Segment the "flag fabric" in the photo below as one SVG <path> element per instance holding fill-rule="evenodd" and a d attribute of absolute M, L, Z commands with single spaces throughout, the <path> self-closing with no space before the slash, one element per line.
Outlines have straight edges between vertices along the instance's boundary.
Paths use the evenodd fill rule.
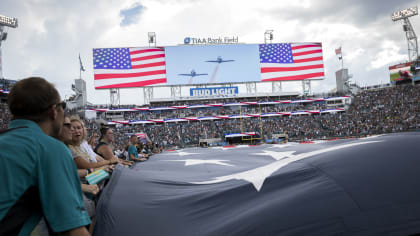
<path fill-rule="evenodd" d="M 340 47 L 336 49 L 335 50 L 336 55 L 341 55 L 342 53 L 341 51 L 341 47 Z"/>
<path fill-rule="evenodd" d="M 141 87 L 151 85 L 166 83 L 165 54 L 164 48 L 159 47 L 151 48 L 107 48 L 93 49 L 94 78 L 95 88 L 98 89 L 114 88 L 135 87 Z"/>
<path fill-rule="evenodd" d="M 279 43 L 277 44 L 259 44 L 259 51 L 261 71 L 261 81 L 277 81 L 294 80 L 317 79 L 324 79 L 324 68 L 321 43 Z"/>
<path fill-rule="evenodd" d="M 79 55 L 79 59 L 80 67 L 80 71 L 85 71 L 85 68 L 84 68 L 82 63 L 80 53 Z"/>
<path fill-rule="evenodd" d="M 418 155 L 420 151 L 420 132 L 411 132 L 374 136 L 366 138 L 325 141 L 316 141 L 304 144 L 292 143 L 274 145 L 244 146 L 232 147 L 192 148 L 156 154 L 146 162 L 136 164 L 130 168 L 118 166 L 114 171 L 98 202 L 93 235 L 250 235 L 412 235 L 420 233 L 420 159 Z"/>

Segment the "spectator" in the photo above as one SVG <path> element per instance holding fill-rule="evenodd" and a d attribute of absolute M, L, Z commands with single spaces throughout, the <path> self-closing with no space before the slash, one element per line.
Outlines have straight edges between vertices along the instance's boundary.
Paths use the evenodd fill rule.
<path fill-rule="evenodd" d="M 8 96 L 9 109 L 13 115 L 9 130 L 0 135 L 0 159 L 2 163 L 0 170 L 2 177 L 0 185 L 0 191 L 2 195 L 2 200 L 0 206 L 0 235 L 29 235 L 43 215 L 46 220 L 52 232 L 65 232 L 71 235 L 90 235 L 84 226 L 90 224 L 90 219 L 86 212 L 83 201 L 79 178 L 74 164 L 71 160 L 71 154 L 64 144 L 51 137 L 58 137 L 63 127 L 65 103 L 60 102 L 60 97 L 54 86 L 41 77 L 31 77 L 17 82 L 12 88 Z"/>
<path fill-rule="evenodd" d="M 118 162 L 115 160 L 105 160 L 98 162 L 95 156 L 91 156 L 87 150 L 81 146 L 85 135 L 83 122 L 79 119 L 75 118 L 71 118 L 71 127 L 73 131 L 72 134 L 72 141 L 69 147 L 70 151 L 71 150 L 74 161 L 79 169 L 89 169 L 93 168 L 106 167 L 109 165 L 115 164 Z"/>
<path fill-rule="evenodd" d="M 82 181 L 81 188 L 82 188 L 84 204 L 87 210 L 88 214 L 91 219 L 92 223 L 89 228 L 89 232 L 92 233 L 94 223 L 95 211 L 95 205 L 94 201 L 88 198 L 85 194 L 89 194 L 92 196 L 96 196 L 99 192 L 99 186 L 95 184 L 96 185 L 90 185 L 85 182 L 87 181 Z M 72 141 L 72 136 L 73 130 L 71 125 L 71 121 L 69 117 L 65 116 L 63 127 L 62 131 L 59 137 L 59 140 L 66 144 L 70 144 Z M 78 169 L 78 173 L 80 178 L 84 178 L 87 174 L 87 170 L 85 169 Z"/>
<path fill-rule="evenodd" d="M 107 127 L 102 127 L 100 131 L 101 132 L 101 136 L 98 144 L 95 148 L 94 151 L 99 155 L 106 160 L 115 161 L 125 165 L 130 165 L 130 167 L 133 163 L 133 162 L 122 160 L 115 156 L 113 151 L 113 147 L 111 146 L 114 139 L 113 130 Z"/>
<path fill-rule="evenodd" d="M 143 157 L 140 157 L 139 159 L 139 154 L 137 150 L 136 146 L 138 142 L 138 138 L 135 134 L 131 135 L 130 140 L 131 145 L 128 148 L 128 154 L 130 158 L 130 160 L 135 161 L 146 161 L 147 159 Z"/>

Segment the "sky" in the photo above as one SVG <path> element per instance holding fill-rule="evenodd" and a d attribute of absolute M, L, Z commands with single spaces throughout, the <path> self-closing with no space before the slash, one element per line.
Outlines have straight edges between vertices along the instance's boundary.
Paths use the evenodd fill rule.
<path fill-rule="evenodd" d="M 328 92 L 335 88 L 335 71 L 341 68 L 341 63 L 333 50 L 341 46 L 344 60 L 344 67 L 349 69 L 353 81 L 363 86 L 389 82 L 389 65 L 408 61 L 407 44 L 401 21 L 395 22 L 391 20 L 392 12 L 419 5 L 417 1 L 365 0 L 304 0 L 286 1 L 260 0 L 256 1 L 246 0 L 105 0 L 98 1 L 86 0 L 61 1 L 57 0 L 2 0 L 0 6 L 0 14 L 18 18 L 19 22 L 18 28 L 7 28 L 8 38 L 1 44 L 3 76 L 8 79 L 20 79 L 32 76 L 41 76 L 54 83 L 63 98 L 70 97 L 73 93 L 70 87 L 79 76 L 79 52 L 86 70 L 82 75 L 87 84 L 88 101 L 95 104 L 105 104 L 110 102 L 109 90 L 95 90 L 93 84 L 92 48 L 131 47 L 148 46 L 147 32 L 156 32 L 157 46 L 171 46 L 182 44 L 185 37 L 206 38 L 230 37 L 237 36 L 240 43 L 263 43 L 265 30 L 273 30 L 274 38 L 273 42 L 279 43 L 296 42 L 322 42 L 325 71 L 325 80 L 312 83 L 312 92 Z M 142 89 L 121 89 L 121 104 L 144 104 Z M 420 33 L 420 16 L 410 17 L 415 32 Z M 165 97 L 164 91 L 155 90 L 154 97 Z M 301 85 L 290 84 L 288 90 Z"/>
<path fill-rule="evenodd" d="M 258 44 L 237 44 L 235 45 L 221 45 L 169 47 L 165 48 L 166 70 L 168 84 L 188 84 L 189 80 L 191 76 L 179 76 L 179 74 L 189 74 L 193 70 L 198 74 L 209 74 L 193 78 L 192 83 L 197 83 L 222 82 L 226 83 L 230 82 L 261 81 L 259 54 Z M 206 61 L 217 61 L 219 55 L 224 61 L 233 60 L 233 61 L 220 63 L 208 62 Z"/>

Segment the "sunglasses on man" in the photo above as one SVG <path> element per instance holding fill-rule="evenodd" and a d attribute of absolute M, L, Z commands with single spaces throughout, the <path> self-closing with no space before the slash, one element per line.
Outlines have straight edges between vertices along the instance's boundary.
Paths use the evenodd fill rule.
<path fill-rule="evenodd" d="M 56 107 L 61 106 L 64 111 L 66 108 L 66 103 L 67 102 L 63 101 L 61 102 L 60 102 L 54 105 L 58 106 Z"/>
<path fill-rule="evenodd" d="M 56 107 L 57 107 L 61 106 L 64 111 L 66 108 L 66 102 L 64 101 L 60 101 L 62 102 L 52 104 L 47 107 L 46 108 L 41 110 L 41 112 L 47 111 L 48 109 L 54 105 L 56 105 Z"/>

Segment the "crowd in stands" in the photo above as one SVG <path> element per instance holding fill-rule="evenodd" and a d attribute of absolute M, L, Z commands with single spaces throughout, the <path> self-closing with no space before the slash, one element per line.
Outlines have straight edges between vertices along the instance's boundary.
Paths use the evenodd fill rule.
<path fill-rule="evenodd" d="M 116 125 L 115 130 L 115 137 L 114 144 L 116 149 L 123 151 L 128 142 L 129 134 L 136 133 L 145 133 L 153 144 L 162 147 L 175 146 L 182 147 L 198 144 L 200 139 L 209 138 L 223 138 L 226 134 L 246 132 L 260 132 L 265 140 L 272 139 L 273 134 L 287 133 L 290 140 L 317 139 L 336 137 L 355 136 L 415 130 L 420 128 L 420 85 L 402 85 L 398 86 L 365 90 L 354 96 L 352 103 L 345 112 L 326 114 L 300 115 L 272 117 L 234 119 L 202 121 L 195 121 L 159 124 L 131 125 Z M 123 112 L 125 120 L 141 120 L 171 118 L 242 114 L 264 113 L 306 110 L 317 110 L 331 108 L 325 101 L 321 102 L 264 105 L 258 106 L 254 105 L 218 107 L 153 111 L 143 111 Z M 100 126 L 96 121 L 84 120 L 89 134 L 98 133 Z M 226 99 L 223 103 L 240 102 L 236 99 Z M 7 112 L 2 112 L 3 120 L 9 119 Z M 133 105 L 119 106 L 119 108 L 131 108 Z M 209 100 L 208 103 L 216 103 Z M 202 100 L 198 104 L 204 104 Z"/>
<path fill-rule="evenodd" d="M 179 109 L 173 110 L 149 111 L 140 111 L 124 112 L 124 120 L 137 120 L 160 119 L 165 119 L 169 118 L 172 119 L 176 118 L 195 117 L 213 116 L 222 115 L 254 114 L 261 113 L 288 112 L 286 111 L 314 110 L 327 109 L 328 107 L 325 102 L 315 102 L 311 103 L 301 104 L 296 103 L 290 104 L 263 105 L 259 106 L 256 105 L 238 106 L 211 107 L 207 108 Z"/>
<path fill-rule="evenodd" d="M 8 127 L 8 125 L 11 118 L 11 116 L 6 103 L 0 103 L 0 128 L 1 130 L 9 128 Z"/>
<path fill-rule="evenodd" d="M 207 121 L 196 121 L 160 124 L 132 125 L 116 125 L 116 142 L 118 147 L 122 149 L 128 138 L 127 133 L 146 133 L 152 142 L 162 146 L 176 146 L 181 147 L 198 144 L 200 139 L 207 138 L 223 138 L 226 134 L 257 131 L 261 133 L 265 140 L 272 139 L 273 134 L 287 133 L 290 140 L 319 139 L 337 137 L 346 137 L 415 130 L 420 128 L 420 85 L 403 85 L 398 86 L 365 90 L 354 96 L 352 103 L 345 112 L 326 114 L 285 116 L 277 117 L 234 119 Z M 242 106 L 239 112 L 239 106 L 202 108 L 196 109 L 185 109 L 154 111 L 124 112 L 124 119 L 130 120 L 135 119 L 141 120 L 196 116 L 195 117 L 220 115 L 243 114 L 279 112 L 284 111 L 312 110 L 331 108 L 324 102 L 315 102 L 300 104 L 284 104 L 257 106 Z M 96 124 L 91 122 L 94 130 Z"/>
<path fill-rule="evenodd" d="M 16 82 L 15 80 L 10 80 L 2 78 L 0 78 L 0 91 L 9 91 L 11 88 Z"/>

